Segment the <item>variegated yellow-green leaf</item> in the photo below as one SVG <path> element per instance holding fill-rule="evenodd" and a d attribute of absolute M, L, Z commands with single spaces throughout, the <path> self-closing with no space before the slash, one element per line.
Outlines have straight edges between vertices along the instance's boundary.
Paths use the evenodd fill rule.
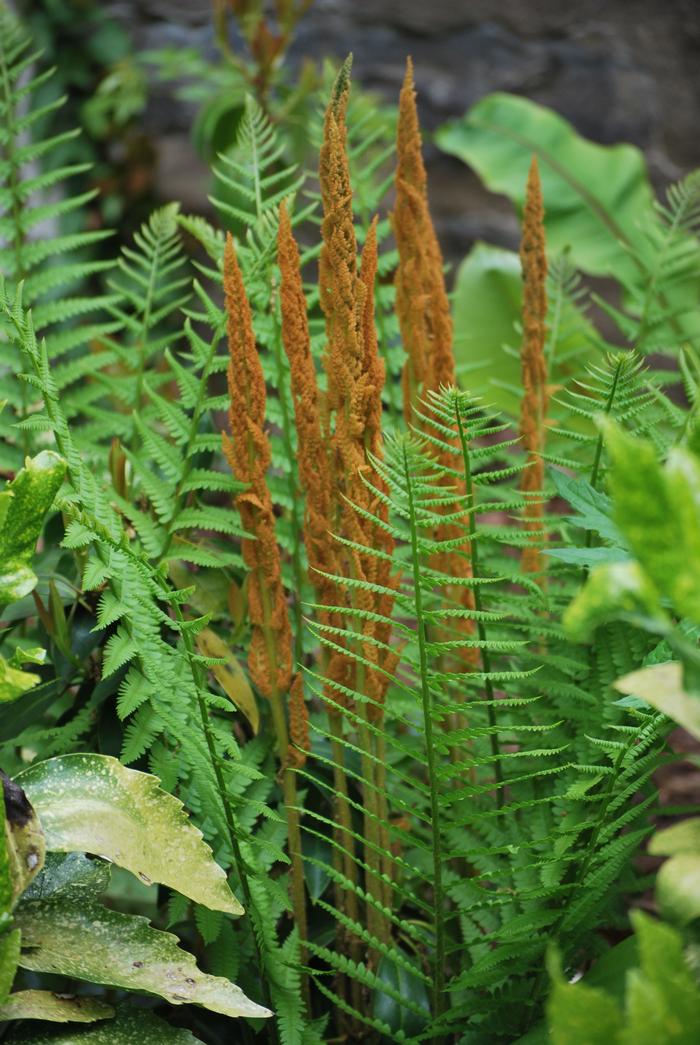
<path fill-rule="evenodd" d="M 45 856 L 45 841 L 41 826 L 34 810 L 22 788 L 4 774 L 1 774 L 5 808 L 5 832 L 6 852 L 11 888 L 11 902 L 13 906 L 43 867 Z"/>
<path fill-rule="evenodd" d="M 595 628 L 621 615 L 646 618 L 661 626 L 665 625 L 667 618 L 661 606 L 657 591 L 638 563 L 630 561 L 600 565 L 592 570 L 584 587 L 566 610 L 563 620 L 568 633 L 576 640 L 587 641 L 592 637 Z"/>
<path fill-rule="evenodd" d="M 196 1038 L 187 1030 L 171 1026 L 145 1009 L 134 1010 L 125 1008 L 119 1012 L 116 1018 L 94 1024 L 90 1027 L 50 1031 L 39 1029 L 30 1034 L 24 1027 L 18 1036 L 11 1035 L 6 1039 L 7 1045 L 43 1045 L 198 1045 L 202 1045 L 200 1039 Z"/>
<path fill-rule="evenodd" d="M 618 679 L 614 684 L 616 689 L 625 694 L 635 695 L 668 716 L 700 740 L 700 698 L 686 692 L 683 683 L 683 666 L 677 662 L 668 662 L 643 668 Z"/>
<path fill-rule="evenodd" d="M 116 758 L 91 754 L 75 754 L 50 759 L 32 766 L 16 778 L 39 811 L 49 850 L 64 852 L 89 852 L 103 857 L 137 875 L 143 882 L 167 885 L 202 905 L 236 915 L 243 914 L 243 909 L 231 892 L 224 872 L 216 863 L 200 832 L 189 820 L 181 802 L 161 789 L 157 777 L 126 768 Z"/>
<path fill-rule="evenodd" d="M 94 895 L 103 886 L 108 867 L 78 854 L 70 854 L 61 861 L 52 862 L 15 910 L 15 918 L 22 935 L 21 965 L 30 970 L 67 976 L 92 982 L 159 995 L 175 1005 L 194 1003 L 231 1017 L 267 1017 L 271 1012 L 252 1001 L 234 984 L 224 978 L 207 975 L 199 969 L 193 956 L 182 949 L 176 936 L 153 928 L 146 918 L 124 914 L 105 908 Z"/>
<path fill-rule="evenodd" d="M 65 461 L 52 451 L 43 451 L 32 459 L 27 459 L 24 467 L 0 495 L 0 607 L 19 600 L 32 591 L 36 584 L 36 576 L 30 566 L 36 543 L 43 525 L 44 517 L 51 506 L 65 475 Z"/>
<path fill-rule="evenodd" d="M 206 657 L 225 661 L 225 663 L 213 664 L 211 669 L 220 684 L 233 703 L 245 716 L 256 735 L 259 728 L 259 712 L 253 691 L 244 672 L 235 655 L 224 641 L 211 629 L 205 628 L 195 637 L 199 651 Z"/>
<path fill-rule="evenodd" d="M 28 672 L 21 669 L 21 665 L 26 662 L 37 663 L 43 663 L 45 656 L 45 650 L 37 648 L 27 649 L 28 650 L 17 649 L 10 660 L 0 657 L 0 703 L 8 703 L 13 701 L 36 685 L 41 681 L 40 676 L 32 672 Z"/>
<path fill-rule="evenodd" d="M 80 1023 L 90 1023 L 112 1017 L 114 1013 L 113 1007 L 95 998 L 73 996 L 42 990 L 26 990 L 10 994 L 4 1004 L 0 1005 L 0 1020 L 37 1019 L 61 1023 L 75 1022 Z"/>
<path fill-rule="evenodd" d="M 672 451 L 666 466 L 662 469 L 656 449 L 651 442 L 630 436 L 616 422 L 606 419 L 601 424 L 612 461 L 608 484 L 614 501 L 615 520 L 645 572 L 661 594 L 669 598 L 678 612 L 700 623 L 700 465 L 692 453 L 679 447 Z"/>

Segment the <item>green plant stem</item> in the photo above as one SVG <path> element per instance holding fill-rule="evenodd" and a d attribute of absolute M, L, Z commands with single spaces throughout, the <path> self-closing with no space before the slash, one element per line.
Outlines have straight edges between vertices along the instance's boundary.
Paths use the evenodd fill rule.
<path fill-rule="evenodd" d="M 433 1015 L 438 1018 L 444 1010 L 444 980 L 445 948 L 444 901 L 442 882 L 442 853 L 440 809 L 437 785 L 432 716 L 432 697 L 429 678 L 426 626 L 422 603 L 420 564 L 418 545 L 418 532 L 411 470 L 409 466 L 405 444 L 403 451 L 404 477 L 408 499 L 411 561 L 419 654 L 419 665 L 421 696 L 424 726 L 432 827 L 432 854 L 435 921 L 435 946 L 432 999 Z"/>
<path fill-rule="evenodd" d="M 600 432 L 596 443 L 596 447 L 589 481 L 591 486 L 595 489 L 597 485 L 604 444 L 603 432 Z M 623 365 L 624 357 L 620 355 L 613 377 L 613 381 L 603 412 L 606 416 L 610 415 L 617 392 L 620 377 Z M 589 546 L 590 534 L 590 530 L 586 546 Z"/>
<path fill-rule="evenodd" d="M 474 606 L 479 616 L 477 620 L 477 632 L 481 645 L 480 653 L 483 670 L 486 677 L 484 684 L 488 702 L 487 711 L 490 733 L 490 745 L 493 758 L 496 783 L 496 805 L 501 809 L 504 803 L 503 775 L 499 741 L 496 730 L 497 724 L 495 706 L 495 695 L 491 678 L 491 664 L 487 644 L 487 634 L 485 622 L 481 617 L 483 609 L 479 583 L 474 584 Z M 455 410 L 463 462 L 468 513 L 469 545 L 473 580 L 479 581 L 478 542 L 476 520 L 476 504 L 468 440 L 465 430 L 458 401 Z"/>

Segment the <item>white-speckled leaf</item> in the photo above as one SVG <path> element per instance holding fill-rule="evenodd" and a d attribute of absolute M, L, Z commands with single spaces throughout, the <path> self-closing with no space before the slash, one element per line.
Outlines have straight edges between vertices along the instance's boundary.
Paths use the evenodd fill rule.
<path fill-rule="evenodd" d="M 6 1045 L 39 1045 L 202 1045 L 201 1041 L 185 1029 L 173 1027 L 146 1010 L 123 1010 L 116 1019 L 96 1024 L 91 1027 L 61 1030 L 37 1029 L 36 1033 L 28 1035 L 25 1027 L 16 1036 L 11 1034 L 6 1040 Z"/>
<path fill-rule="evenodd" d="M 39 1019 L 51 1022 L 66 1023 L 70 1022 L 90 1023 L 115 1016 L 113 1007 L 97 999 L 89 997 L 81 997 L 40 990 L 26 990 L 10 994 L 5 1003 L 0 1008 L 0 1021 L 19 1019 Z"/>
<path fill-rule="evenodd" d="M 46 760 L 21 772 L 17 779 L 38 811 L 49 850 L 64 852 L 89 852 L 103 857 L 135 874 L 147 884 L 154 882 L 166 885 L 204 906 L 236 915 L 243 914 L 243 908 L 230 891 L 224 872 L 216 863 L 200 832 L 190 821 L 180 801 L 160 788 L 157 777 L 126 768 L 116 758 L 91 754 L 74 754 Z"/>
<path fill-rule="evenodd" d="M 180 947 L 176 936 L 153 928 L 146 918 L 124 914 L 105 908 L 92 898 L 77 904 L 72 889 L 57 891 L 39 898 L 25 897 L 15 911 L 15 921 L 22 934 L 22 951 L 18 964 L 33 971 L 62 975 L 92 982 L 159 995 L 174 1005 L 194 1003 L 231 1017 L 268 1017 L 270 1012 L 252 1001 L 231 981 L 203 973 L 197 966 L 194 957 Z"/>

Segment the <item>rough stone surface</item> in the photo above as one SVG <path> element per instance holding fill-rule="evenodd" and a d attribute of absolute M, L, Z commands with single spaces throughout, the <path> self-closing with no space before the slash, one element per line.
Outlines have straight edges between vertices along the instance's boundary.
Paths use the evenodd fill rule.
<path fill-rule="evenodd" d="M 583 134 L 603 144 L 629 140 L 645 151 L 655 183 L 660 187 L 700 163 L 700 135 L 696 132 L 700 105 L 700 3 L 696 0 L 580 0 L 574 5 L 555 0 L 317 0 L 300 26 L 290 61 L 354 53 L 354 75 L 364 86 L 396 101 L 407 53 L 414 59 L 422 123 L 429 133 L 449 117 L 460 115 L 482 96 L 494 90 L 508 90 L 555 108 Z M 513 246 L 518 227 L 507 206 L 485 193 L 474 176 L 459 162 L 443 156 L 428 144 L 427 153 L 433 208 L 447 257 L 457 262 L 478 237 Z M 140 47 L 189 46 L 214 55 L 209 0 L 121 0 L 113 9 L 131 25 Z M 189 207 L 204 199 L 201 170 L 188 139 L 193 110 L 173 103 L 169 88 L 156 84 L 146 117 L 149 128 L 166 139 L 158 187 L 164 197 L 184 196 Z"/>

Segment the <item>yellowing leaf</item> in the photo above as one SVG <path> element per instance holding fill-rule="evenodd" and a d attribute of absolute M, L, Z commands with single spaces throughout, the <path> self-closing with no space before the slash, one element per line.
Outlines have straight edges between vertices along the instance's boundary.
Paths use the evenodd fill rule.
<path fill-rule="evenodd" d="M 259 728 L 259 711 L 251 686 L 237 659 L 225 642 L 211 629 L 205 628 L 196 637 L 197 646 L 202 655 L 215 659 L 225 660 L 225 664 L 213 664 L 210 669 L 235 706 L 244 714 L 256 735 Z"/>
<path fill-rule="evenodd" d="M 89 1023 L 108 1018 L 114 1015 L 114 1009 L 109 1005 L 95 998 L 64 995 L 42 990 L 26 990 L 10 994 L 4 1004 L 0 1006 L 0 1020 L 37 1019 L 62 1023 L 72 1022 Z"/>
<path fill-rule="evenodd" d="M 700 699 L 686 692 L 683 684 L 682 665 L 677 662 L 669 662 L 644 668 L 629 674 L 617 680 L 614 685 L 622 693 L 636 696 L 670 717 L 695 737 L 700 739 Z"/>

